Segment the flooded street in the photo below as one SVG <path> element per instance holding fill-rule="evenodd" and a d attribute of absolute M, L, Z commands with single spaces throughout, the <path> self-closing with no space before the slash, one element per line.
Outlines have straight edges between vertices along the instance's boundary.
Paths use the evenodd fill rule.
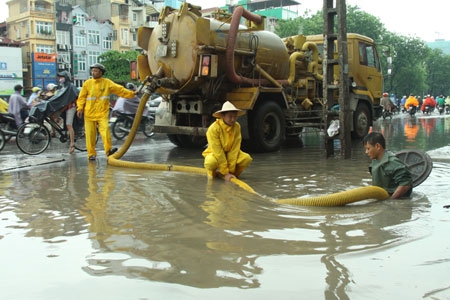
<path fill-rule="evenodd" d="M 296 143 L 288 144 L 277 153 L 251 154 L 254 160 L 240 178 L 258 193 L 254 194 L 222 180 L 208 180 L 206 176 L 193 173 L 115 167 L 107 165 L 105 156 L 100 154 L 96 163 L 88 162 L 85 153 L 67 154 L 66 148 L 48 150 L 39 156 L 40 164 L 34 163 L 38 158 L 21 154 L 10 142 L 0 154 L 1 169 L 0 190 L 0 237 L 1 265 L 0 286 L 2 299 L 212 299 L 433 299 L 450 299 L 450 210 L 443 207 L 450 204 L 450 116 L 425 116 L 419 114 L 413 119 L 404 113 L 389 120 L 378 120 L 372 130 L 383 132 L 387 140 L 387 148 L 395 152 L 405 149 L 425 150 L 433 160 L 433 170 L 427 180 L 415 188 L 411 200 L 362 201 L 341 207 L 313 207 L 277 204 L 274 199 L 324 195 L 370 185 L 369 162 L 361 142 L 353 144 L 352 159 L 344 160 L 338 156 L 326 159 L 321 134 L 307 131 Z M 203 159 L 199 150 L 175 148 L 163 135 L 147 139 L 139 138 L 121 159 L 126 161 L 158 163 L 172 165 L 203 167 Z"/>

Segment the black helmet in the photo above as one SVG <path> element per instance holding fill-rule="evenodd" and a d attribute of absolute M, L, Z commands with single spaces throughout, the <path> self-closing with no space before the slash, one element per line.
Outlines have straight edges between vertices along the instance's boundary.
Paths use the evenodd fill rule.
<path fill-rule="evenodd" d="M 69 72 L 65 70 L 64 71 L 58 72 L 57 75 L 59 77 L 64 77 L 66 81 L 70 81 L 71 80 L 71 76 Z"/>
<path fill-rule="evenodd" d="M 90 69 L 95 68 L 97 68 L 101 70 L 103 75 L 106 71 L 106 69 L 104 65 L 99 63 L 96 63 L 92 65 L 91 64 Z"/>
<path fill-rule="evenodd" d="M 134 91 L 136 87 L 135 86 L 133 83 L 127 83 L 126 86 L 127 89 Z"/>
<path fill-rule="evenodd" d="M 21 91 L 23 88 L 23 86 L 19 84 L 18 84 L 14 86 L 14 90 L 17 91 Z"/>

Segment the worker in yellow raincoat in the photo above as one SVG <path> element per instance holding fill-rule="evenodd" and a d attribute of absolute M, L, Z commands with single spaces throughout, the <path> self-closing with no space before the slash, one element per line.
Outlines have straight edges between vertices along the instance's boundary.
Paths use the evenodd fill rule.
<path fill-rule="evenodd" d="M 109 126 L 110 94 L 115 94 L 124 98 L 134 98 L 135 92 L 127 89 L 122 86 L 115 83 L 109 79 L 102 77 L 106 71 L 104 65 L 97 63 L 90 67 L 92 78 L 84 82 L 77 100 L 77 117 L 80 118 L 84 115 L 84 120 L 86 136 L 86 147 L 89 160 L 96 160 L 96 152 L 95 148 L 96 144 L 97 126 L 103 142 L 105 152 L 107 156 L 112 155 L 118 148 L 112 148 L 111 137 Z"/>
<path fill-rule="evenodd" d="M 208 129 L 206 134 L 208 142 L 208 147 L 204 150 L 202 154 L 205 158 L 204 165 L 207 170 L 208 176 L 214 177 L 217 175 L 228 181 L 239 176 L 252 161 L 251 156 L 240 150 L 242 138 L 240 124 L 236 121 L 237 117 L 244 114 L 245 112 L 236 108 L 231 102 L 227 101 L 223 104 L 222 109 L 212 115 L 217 119 Z"/>
<path fill-rule="evenodd" d="M 3 113 L 7 113 L 8 111 L 8 102 L 1 98 L 0 99 L 0 112 Z"/>

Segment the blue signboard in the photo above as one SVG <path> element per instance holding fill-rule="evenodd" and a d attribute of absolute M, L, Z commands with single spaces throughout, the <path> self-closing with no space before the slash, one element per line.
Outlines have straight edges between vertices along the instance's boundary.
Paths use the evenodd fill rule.
<path fill-rule="evenodd" d="M 37 86 L 45 89 L 49 83 L 56 83 L 57 70 L 57 66 L 56 62 L 57 54 L 55 53 L 50 54 L 46 53 L 33 53 L 32 58 L 32 78 L 33 86 Z"/>

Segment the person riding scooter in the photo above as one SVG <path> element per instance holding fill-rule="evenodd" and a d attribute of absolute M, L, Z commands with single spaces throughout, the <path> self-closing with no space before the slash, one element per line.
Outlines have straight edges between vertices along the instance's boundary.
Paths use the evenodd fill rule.
<path fill-rule="evenodd" d="M 410 96 L 406 99 L 405 106 L 404 106 L 407 111 L 411 116 L 415 114 L 416 111 L 418 106 L 419 106 L 419 101 L 415 98 L 414 94 L 410 94 Z"/>
<path fill-rule="evenodd" d="M 433 97 L 432 97 L 428 94 L 426 98 L 425 99 L 422 104 L 421 109 L 423 113 L 431 113 L 434 109 L 436 106 L 436 102 Z"/>

